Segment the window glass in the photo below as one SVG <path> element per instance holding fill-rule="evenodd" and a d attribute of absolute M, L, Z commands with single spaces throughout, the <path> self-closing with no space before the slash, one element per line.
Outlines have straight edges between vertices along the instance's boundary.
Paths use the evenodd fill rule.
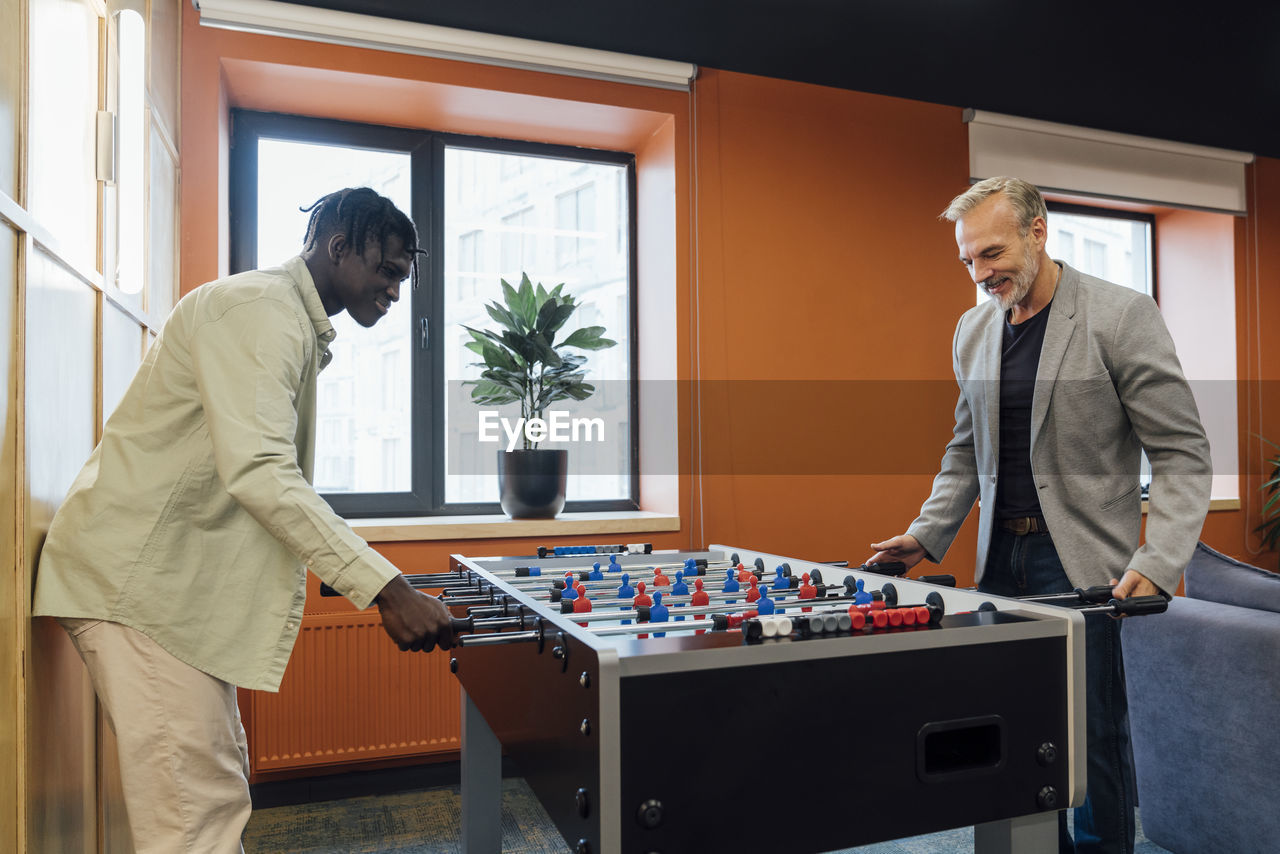
<path fill-rule="evenodd" d="M 630 210 L 625 166 L 451 146 L 445 148 L 445 199 L 457 199 L 445 209 L 445 293 L 460 297 L 445 304 L 445 374 L 448 385 L 446 503 L 497 501 L 497 482 L 492 473 L 499 445 L 480 442 L 476 408 L 458 404 L 469 400 L 469 390 L 459 390 L 460 381 L 479 377 L 478 358 L 463 346 L 471 338 L 462 327 L 494 328 L 483 306 L 490 301 L 502 302 L 501 279 L 517 287 L 523 273 L 549 290 L 561 282 L 580 306 L 561 331 L 561 339 L 577 328 L 596 325 L 605 327 L 605 336 L 618 342 L 617 347 L 588 353 L 586 369 L 597 392 L 585 402 L 563 401 L 550 407 L 581 419 L 601 418 L 608 427 L 603 440 L 572 443 L 568 496 L 584 501 L 627 499 L 631 494 L 629 381 L 630 327 L 629 307 L 630 247 L 618 234 L 629 234 L 628 223 L 617 221 Z M 476 237 L 473 244 L 459 240 L 463 235 Z M 475 290 L 462 284 L 474 280 Z"/>
<path fill-rule="evenodd" d="M 1046 248 L 1051 257 L 1063 261 L 1082 272 L 1152 295 L 1151 224 L 1147 219 L 1116 216 L 1098 216 L 1050 209 L 1048 220 L 1049 234 Z"/>
<path fill-rule="evenodd" d="M 409 404 L 412 372 L 409 349 L 411 321 L 407 282 L 402 286 L 401 301 L 371 329 L 360 327 L 344 312 L 330 318 L 338 335 L 330 348 L 334 358 L 318 378 L 319 411 L 315 463 L 315 487 L 325 493 L 390 492 L 409 488 L 412 424 Z M 259 267 L 278 264 L 300 252 L 309 214 L 300 210 L 337 188 L 369 186 L 407 212 L 411 209 L 410 155 L 404 153 L 340 147 L 264 137 L 258 140 L 258 189 L 257 246 Z"/>
<path fill-rule="evenodd" d="M 503 300 L 500 279 L 519 285 L 523 273 L 550 290 L 561 283 L 578 308 L 557 335 L 557 343 L 579 328 L 598 325 L 618 346 L 598 351 L 578 351 L 594 392 L 587 401 L 556 401 L 543 416 L 572 419 L 571 438 L 562 434 L 549 445 L 569 450 L 568 510 L 630 509 L 637 506 L 632 321 L 634 158 L 627 154 L 237 110 L 231 162 L 232 270 L 275 266 L 300 252 L 309 213 L 301 211 L 335 188 L 369 186 L 415 217 L 419 228 L 419 288 L 402 287 L 399 303 L 374 328 L 360 328 L 343 313 L 330 318 L 338 334 L 329 366 L 319 375 L 315 483 L 336 511 L 348 517 L 498 512 L 498 453 L 511 445 L 480 432 L 480 409 L 463 383 L 481 375 L 462 325 L 493 330 L 485 304 Z M 489 407 L 486 416 L 520 421 L 519 407 Z"/>

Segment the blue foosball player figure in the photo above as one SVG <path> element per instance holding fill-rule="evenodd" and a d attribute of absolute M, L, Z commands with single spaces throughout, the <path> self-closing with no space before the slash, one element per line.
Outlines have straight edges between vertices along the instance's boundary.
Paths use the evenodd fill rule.
<path fill-rule="evenodd" d="M 767 587 L 755 604 L 755 608 L 759 616 L 771 615 L 775 613 L 775 604 L 773 600 L 769 598 L 769 591 Z"/>
<path fill-rule="evenodd" d="M 685 596 L 689 595 L 689 589 L 687 584 L 684 580 L 684 572 L 678 570 L 675 575 L 676 581 L 671 585 L 670 596 Z"/>
<path fill-rule="evenodd" d="M 740 585 L 733 569 L 727 570 L 726 580 L 722 588 L 722 592 L 729 593 L 736 593 L 740 591 Z M 726 605 L 731 605 L 735 603 L 735 599 L 726 600 Z"/>
<path fill-rule="evenodd" d="M 663 593 L 659 591 L 653 594 L 653 605 L 651 605 L 649 610 L 650 616 L 650 622 L 657 623 L 667 622 L 669 619 L 669 610 L 667 606 L 662 604 Z M 665 637 L 666 632 L 654 632 L 654 637 Z"/>
<path fill-rule="evenodd" d="M 864 591 L 865 583 L 863 579 L 857 579 L 855 586 L 854 604 L 869 604 L 873 601 L 873 597 L 871 593 Z"/>
<path fill-rule="evenodd" d="M 579 596 L 575 587 L 575 582 L 571 573 L 567 573 L 564 582 L 564 589 L 561 595 L 562 599 L 574 600 Z"/>
<path fill-rule="evenodd" d="M 633 600 L 635 596 L 635 589 L 630 585 L 629 578 L 629 573 L 622 574 L 622 584 L 618 589 L 616 598 L 621 599 Z M 623 620 L 621 624 L 625 625 L 630 624 L 631 620 Z"/>
<path fill-rule="evenodd" d="M 771 588 L 773 592 L 778 592 L 790 590 L 790 579 L 785 575 L 783 565 L 776 566 L 776 575 Z"/>
<path fill-rule="evenodd" d="M 670 595 L 674 597 L 677 596 L 689 596 L 689 590 L 688 585 L 684 580 L 684 572 L 679 570 L 675 573 L 675 582 L 671 585 Z M 684 607 L 684 603 L 678 603 L 673 606 L 678 609 Z M 673 619 L 677 621 L 682 621 L 686 618 L 682 616 L 677 616 Z"/>
<path fill-rule="evenodd" d="M 603 575 L 600 564 L 598 561 L 593 564 L 593 567 L 589 574 L 589 580 L 598 581 L 603 579 Z"/>
<path fill-rule="evenodd" d="M 609 572 L 620 572 L 622 569 L 621 565 L 617 562 L 617 553 L 611 553 L 609 563 L 607 570 Z"/>

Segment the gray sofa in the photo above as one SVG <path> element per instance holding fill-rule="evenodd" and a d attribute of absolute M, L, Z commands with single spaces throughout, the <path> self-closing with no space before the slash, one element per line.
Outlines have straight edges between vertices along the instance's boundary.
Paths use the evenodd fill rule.
<path fill-rule="evenodd" d="M 1123 644 L 1141 818 L 1146 838 L 1176 854 L 1269 854 L 1280 851 L 1280 575 L 1235 561 L 1200 543 L 1185 573 L 1186 597 L 1175 597 L 1166 614 L 1125 621 Z"/>

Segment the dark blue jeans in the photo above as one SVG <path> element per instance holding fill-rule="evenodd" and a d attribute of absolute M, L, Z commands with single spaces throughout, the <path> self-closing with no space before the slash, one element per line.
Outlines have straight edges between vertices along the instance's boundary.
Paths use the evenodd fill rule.
<path fill-rule="evenodd" d="M 1084 804 L 1074 810 L 1075 843 L 1068 831 L 1065 811 L 1059 813 L 1060 854 L 1133 854 L 1136 824 L 1134 820 L 1135 786 L 1121 643 L 1121 621 L 1105 615 L 1086 615 L 1087 792 Z M 1009 597 L 1072 591 L 1073 586 L 1065 575 L 1050 534 L 1044 533 L 1021 536 L 996 528 L 979 591 Z"/>

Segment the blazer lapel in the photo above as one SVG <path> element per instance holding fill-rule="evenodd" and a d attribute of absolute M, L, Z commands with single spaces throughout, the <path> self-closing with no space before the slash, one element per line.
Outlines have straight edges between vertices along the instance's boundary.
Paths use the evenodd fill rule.
<path fill-rule="evenodd" d="M 1004 321 L 1004 313 L 996 310 L 986 328 L 982 339 L 979 376 L 982 389 L 985 425 L 975 425 L 975 430 L 980 427 L 985 427 L 985 433 L 990 438 L 991 456 L 991 473 L 995 472 L 996 462 L 999 458 L 1000 392 L 1000 379 L 1002 356 Z M 980 472 L 982 463 L 979 459 Z"/>
<path fill-rule="evenodd" d="M 1038 365 L 1031 412 L 1031 438 L 1033 445 L 1046 419 L 1054 386 L 1075 327 L 1073 318 L 1075 313 L 1077 284 L 1076 271 L 1063 263 L 1062 272 L 1051 305 Z"/>

